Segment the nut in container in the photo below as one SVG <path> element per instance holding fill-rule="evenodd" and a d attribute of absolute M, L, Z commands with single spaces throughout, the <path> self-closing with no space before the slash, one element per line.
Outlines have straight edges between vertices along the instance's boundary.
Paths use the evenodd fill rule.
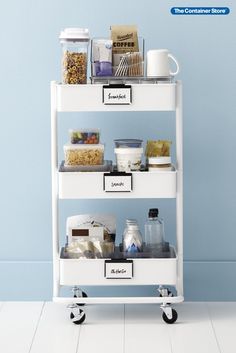
<path fill-rule="evenodd" d="M 104 161 L 104 145 L 102 144 L 73 144 L 67 143 L 69 144 L 64 145 L 65 165 L 66 166 L 92 165 L 102 165 Z"/>

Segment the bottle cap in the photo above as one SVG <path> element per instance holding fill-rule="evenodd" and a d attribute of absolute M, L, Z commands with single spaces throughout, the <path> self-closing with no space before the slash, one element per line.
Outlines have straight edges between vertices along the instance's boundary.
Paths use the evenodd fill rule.
<path fill-rule="evenodd" d="M 149 209 L 148 217 L 151 218 L 158 217 L 159 212 L 158 208 L 152 208 L 154 209 Z"/>

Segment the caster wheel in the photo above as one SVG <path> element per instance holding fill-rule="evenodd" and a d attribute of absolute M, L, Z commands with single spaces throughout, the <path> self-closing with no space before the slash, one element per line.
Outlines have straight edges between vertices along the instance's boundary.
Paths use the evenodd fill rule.
<path fill-rule="evenodd" d="M 78 314 L 75 315 L 72 311 L 70 314 L 70 318 L 73 323 L 77 325 L 82 324 L 85 320 L 86 316 L 84 312 L 80 309 L 78 309 Z"/>
<path fill-rule="evenodd" d="M 169 297 L 173 297 L 173 293 L 168 289 L 167 290 L 167 296 Z M 163 296 L 160 292 L 160 297 L 164 297 Z M 171 303 L 166 303 L 169 304 Z"/>
<path fill-rule="evenodd" d="M 84 298 L 88 297 L 86 293 L 83 291 L 82 292 L 82 297 Z M 84 306 L 86 304 L 82 303 L 75 303 L 80 306 Z M 74 294 L 74 298 L 77 298 L 76 294 L 75 296 Z"/>
<path fill-rule="evenodd" d="M 175 321 L 176 323 L 176 321 L 178 317 L 178 315 L 175 309 L 171 309 L 172 313 L 172 318 L 168 318 L 165 312 L 162 313 L 162 317 L 165 322 L 169 324 L 173 324 Z"/>
<path fill-rule="evenodd" d="M 167 291 L 167 295 L 168 297 L 172 297 L 173 295 L 173 294 L 168 288 Z M 164 297 L 163 296 L 160 292 L 160 297 Z"/>

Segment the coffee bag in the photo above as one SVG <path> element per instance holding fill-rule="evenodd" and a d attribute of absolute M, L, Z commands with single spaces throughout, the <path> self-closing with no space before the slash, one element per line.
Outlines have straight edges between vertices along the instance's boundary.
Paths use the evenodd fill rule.
<path fill-rule="evenodd" d="M 139 50 L 137 31 L 137 27 L 134 25 L 112 25 L 111 28 L 111 38 L 113 42 L 113 53 L 116 54 L 120 54 L 130 52 L 138 52 Z"/>
<path fill-rule="evenodd" d="M 113 56 L 113 68 L 115 71 L 119 64 L 122 57 L 125 53 L 128 53 L 139 52 L 139 48 L 137 31 L 137 27 L 134 25 L 112 25 L 111 28 L 111 38 L 113 42 L 112 52 Z"/>

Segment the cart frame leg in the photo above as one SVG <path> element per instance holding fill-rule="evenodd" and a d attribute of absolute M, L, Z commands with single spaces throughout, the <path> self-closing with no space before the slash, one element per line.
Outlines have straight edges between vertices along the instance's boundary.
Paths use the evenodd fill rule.
<path fill-rule="evenodd" d="M 59 235 L 58 216 L 59 212 L 58 203 L 58 181 L 57 168 L 58 164 L 57 145 L 57 128 L 58 130 L 57 123 L 57 96 L 56 83 L 54 80 L 51 84 L 51 164 L 52 168 L 51 172 L 52 182 L 52 233 L 53 245 L 52 243 L 53 251 L 53 296 L 58 298 L 60 290 L 60 277 L 59 254 Z"/>
<path fill-rule="evenodd" d="M 176 223 L 177 253 L 178 257 L 177 270 L 177 284 L 176 288 L 178 296 L 183 296 L 183 129 L 182 106 L 182 84 L 179 80 L 176 83 L 176 158 L 177 180 L 177 184 L 176 207 Z"/>

